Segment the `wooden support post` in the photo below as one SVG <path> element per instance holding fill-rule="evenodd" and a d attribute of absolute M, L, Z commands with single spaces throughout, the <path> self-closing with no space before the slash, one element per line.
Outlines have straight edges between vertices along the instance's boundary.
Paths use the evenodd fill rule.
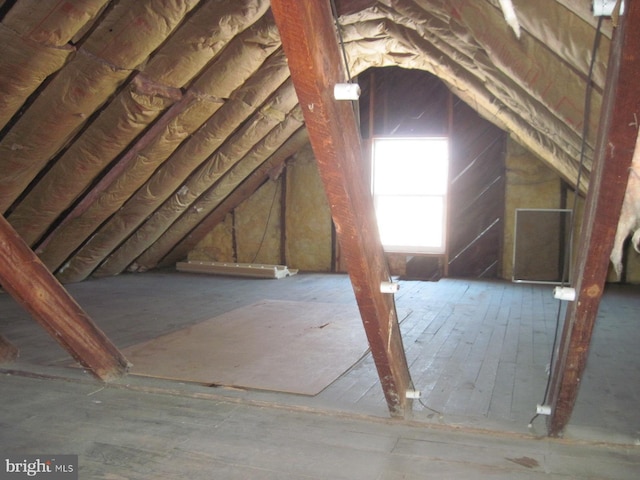
<path fill-rule="evenodd" d="M 347 81 L 329 1 L 272 0 L 271 4 L 298 97 L 330 207 L 342 253 L 345 258 L 366 333 L 391 416 L 396 417 L 404 416 L 410 403 L 406 398 L 406 391 L 412 387 L 399 328 L 393 295 L 379 291 L 381 282 L 390 280 L 388 268 L 379 237 L 371 193 L 363 176 L 363 162 L 359 131 L 351 101 L 335 101 L 333 94 L 334 84 Z"/>
<path fill-rule="evenodd" d="M 107 381 L 117 378 L 127 371 L 129 363 L 101 331 L 29 248 L 10 225 L 4 217 L 0 216 L 0 283 L 7 292 L 26 309 L 45 330 L 80 363 L 99 379 Z"/>
<path fill-rule="evenodd" d="M 580 383 L 586 364 L 591 337 L 607 275 L 610 255 L 628 179 L 629 171 L 638 132 L 638 119 L 640 115 L 640 97 L 638 93 L 638 79 L 640 75 L 640 37 L 636 29 L 640 21 L 640 0 L 625 1 L 625 12 L 615 32 L 608 65 L 606 86 L 601 113 L 593 166 L 587 196 L 584 219 L 579 244 L 579 256 L 571 278 L 575 279 L 576 301 L 569 304 L 556 361 L 553 367 L 551 382 L 547 402 L 553 409 L 547 423 L 549 436 L 560 436 L 569 421 L 578 393 Z"/>
<path fill-rule="evenodd" d="M 19 353 L 19 349 L 8 341 L 4 336 L 0 334 L 0 364 L 13 362 L 18 357 Z"/>

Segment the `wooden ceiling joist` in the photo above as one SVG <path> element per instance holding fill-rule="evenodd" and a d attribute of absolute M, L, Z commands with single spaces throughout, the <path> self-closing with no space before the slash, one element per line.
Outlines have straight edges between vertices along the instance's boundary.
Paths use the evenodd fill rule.
<path fill-rule="evenodd" d="M 578 250 L 578 260 L 570 278 L 576 279 L 576 301 L 569 304 L 566 315 L 557 358 L 554 363 L 547 404 L 553 408 L 547 423 L 549 436 L 560 436 L 569 420 L 577 398 L 580 383 L 586 364 L 592 334 L 607 275 L 610 255 L 625 193 L 638 131 L 637 114 L 640 108 L 637 80 L 640 76 L 640 37 L 634 27 L 640 22 L 640 2 L 635 0 L 625 3 L 625 13 L 619 26 L 615 32 L 609 62 L 607 80 L 593 165 Z"/>
<path fill-rule="evenodd" d="M 0 216 L 0 282 L 5 290 L 33 316 L 36 321 L 78 362 L 100 380 L 109 381 L 119 377 L 128 370 L 129 364 L 127 360 L 102 332 L 35 255 L 10 225 L 4 217 Z"/>
<path fill-rule="evenodd" d="M 297 0 L 271 0 L 272 9 L 281 37 L 283 48 L 288 59 L 291 75 L 304 116 L 311 144 L 314 151 L 342 251 L 344 255 L 366 333 L 391 416 L 403 417 L 410 403 L 405 394 L 412 386 L 399 328 L 393 295 L 380 292 L 381 282 L 389 280 L 389 272 L 379 238 L 372 200 L 363 175 L 363 163 L 359 132 L 351 102 L 334 100 L 333 85 L 347 81 L 329 1 L 301 2 Z"/>

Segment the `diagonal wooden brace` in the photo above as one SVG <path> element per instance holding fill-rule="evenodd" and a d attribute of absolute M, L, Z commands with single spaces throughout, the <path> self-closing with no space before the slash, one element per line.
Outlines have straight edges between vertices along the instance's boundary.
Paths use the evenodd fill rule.
<path fill-rule="evenodd" d="M 9 224 L 4 217 L 0 215 L 0 283 L 7 292 L 30 313 L 43 328 L 84 367 L 100 380 L 109 381 L 119 377 L 128 370 L 129 363 L 43 264 Z"/>
<path fill-rule="evenodd" d="M 339 47 L 334 21 L 328 1 L 272 0 L 271 4 L 300 104 L 303 110 L 305 122 L 327 196 L 341 249 L 344 255 L 366 333 L 391 416 L 398 417 L 404 416 L 410 403 L 405 394 L 412 386 L 399 328 L 393 294 L 380 292 L 380 284 L 390 279 L 388 268 L 379 237 L 372 198 L 363 171 L 363 162 L 359 131 L 351 102 L 334 100 L 334 86 L 347 80 Z"/>

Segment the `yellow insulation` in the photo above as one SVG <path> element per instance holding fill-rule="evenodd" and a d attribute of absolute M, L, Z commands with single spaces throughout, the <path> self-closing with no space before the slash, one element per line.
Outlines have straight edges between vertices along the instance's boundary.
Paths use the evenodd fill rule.
<path fill-rule="evenodd" d="M 66 44 L 88 23 L 95 17 L 108 2 L 108 0 L 85 0 L 63 1 L 21 0 L 12 7 L 4 18 L 2 23 L 16 32 L 24 38 L 43 45 L 56 46 L 62 46 Z"/>
<path fill-rule="evenodd" d="M 178 89 L 156 88 L 139 76 L 100 114 L 79 139 L 70 146 L 47 173 L 20 203 L 7 219 L 26 242 L 31 244 L 38 240 L 51 224 L 92 182 L 97 175 L 119 154 L 164 110 L 182 96 Z"/>
<path fill-rule="evenodd" d="M 280 218 L 281 214 L 281 180 L 277 181 L 269 181 L 256 191 L 253 196 L 238 207 L 235 211 L 235 226 L 237 261 L 243 263 L 280 264 L 281 224 Z"/>
<path fill-rule="evenodd" d="M 138 1 L 126 0 L 118 3 L 85 42 L 82 50 L 58 74 L 0 143 L 0 169 L 4 174 L 0 180 L 0 211 L 4 212 L 44 166 L 70 139 L 72 135 L 117 88 L 131 72 L 130 70 L 140 64 L 166 37 L 197 2 L 193 1 L 164 1 L 156 0 Z"/>
<path fill-rule="evenodd" d="M 232 214 L 227 214 L 224 220 L 213 228 L 210 233 L 202 241 L 198 243 L 197 247 L 189 252 L 187 257 L 188 261 L 207 261 L 236 262 L 233 249 L 233 218 Z"/>
<path fill-rule="evenodd" d="M 158 82 L 177 87 L 182 87 L 204 68 L 234 37 L 264 15 L 269 6 L 268 0 L 226 0 L 206 3 L 198 10 L 198 14 L 191 16 L 188 20 L 154 56 L 144 68 L 145 74 Z M 232 78 L 237 78 L 236 74 L 232 71 Z"/>
<path fill-rule="evenodd" d="M 198 0 L 124 0 L 118 2 L 83 45 L 83 48 L 117 68 L 126 69 L 133 69 L 139 66 L 167 37 L 193 7 L 197 5 Z"/>
<path fill-rule="evenodd" d="M 153 173 L 175 150 L 187 138 L 209 118 L 222 104 L 208 97 L 191 95 L 187 94 L 186 102 L 179 116 L 173 119 L 165 129 L 147 146 L 139 150 L 121 174 L 103 191 L 96 197 L 87 210 L 66 222 L 57 229 L 49 242 L 37 252 L 43 262 L 51 271 L 55 271 L 74 250 L 79 247 L 82 239 L 89 237 L 98 227 L 121 207 L 131 195 L 146 182 Z"/>
<path fill-rule="evenodd" d="M 0 24 L 0 43 L 2 47 L 2 55 L 0 55 L 0 128 L 4 127 L 14 114 L 18 111 L 25 101 L 39 86 L 48 76 L 57 71 L 63 66 L 70 54 L 74 51 L 73 47 L 67 47 L 59 48 L 42 45 L 28 40 L 24 40 L 11 30 Z"/>
<path fill-rule="evenodd" d="M 332 221 L 328 203 L 313 152 L 309 145 L 298 153 L 287 167 L 287 177 L 285 217 L 286 240 L 285 244 L 286 264 L 297 269 L 309 271 L 331 271 L 332 262 Z"/>
<path fill-rule="evenodd" d="M 247 58 L 264 60 L 280 46 L 280 39 L 278 30 L 270 17 L 266 16 L 242 34 L 222 52 L 221 57 L 224 61 L 217 62 L 216 68 L 209 68 L 194 82 L 193 87 L 202 92 L 222 98 L 228 98 L 240 83 L 240 79 L 248 79 L 255 70 L 254 61 L 247 61 Z"/>
<path fill-rule="evenodd" d="M 272 130 L 278 131 L 286 126 L 283 122 L 288 112 L 297 105 L 297 97 L 291 82 L 286 82 L 278 91 L 274 97 L 219 149 L 191 175 L 187 181 L 155 211 L 153 215 L 114 252 L 107 259 L 96 272 L 96 275 L 111 275 L 123 271 L 148 245 L 154 241 L 205 191 L 254 149 L 261 147 L 265 137 L 272 135 Z M 296 125 L 279 143 L 283 143 L 300 125 Z"/>
<path fill-rule="evenodd" d="M 0 211 L 6 210 L 49 160 L 65 145 L 76 130 L 108 97 L 129 75 L 128 71 L 113 69 L 108 65 L 92 56 L 80 54 L 65 66 L 14 126 L 0 142 L 0 171 L 4 172 L 0 180 Z"/>
<path fill-rule="evenodd" d="M 200 129 L 178 149 L 172 159 L 156 171 L 151 179 L 94 235 L 60 270 L 57 275 L 62 282 L 80 281 L 88 276 L 106 256 L 134 231 L 164 200 L 176 190 L 189 174 L 222 145 L 225 141 L 290 74 L 281 54 L 269 59 L 225 105 Z"/>
<path fill-rule="evenodd" d="M 207 188 L 214 184 L 213 181 L 194 186 L 202 192 L 189 206 L 177 206 L 175 195 L 162 207 L 167 213 L 165 217 L 155 216 L 141 230 L 146 228 L 153 229 L 157 232 L 164 232 L 153 245 L 136 260 L 136 264 L 141 265 L 145 268 L 152 268 L 183 238 L 209 214 L 250 175 L 279 150 L 292 135 L 303 126 L 303 116 L 299 107 L 295 107 L 277 127 L 272 130 L 215 182 L 214 188 Z"/>

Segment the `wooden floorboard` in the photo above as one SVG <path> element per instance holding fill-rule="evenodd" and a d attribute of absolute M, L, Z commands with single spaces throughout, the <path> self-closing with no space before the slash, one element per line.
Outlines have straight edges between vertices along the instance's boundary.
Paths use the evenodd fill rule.
<path fill-rule="evenodd" d="M 541 478 L 556 480 L 575 478 L 622 480 L 636 478 L 640 462 L 640 451 L 624 446 L 589 444 L 513 435 L 426 426 L 417 423 L 349 416 L 240 403 L 205 397 L 201 390 L 182 396 L 169 389 L 164 392 L 151 392 L 141 384 L 113 385 L 96 390 L 94 382 L 34 378 L 3 374 L 0 379 L 5 407 L 0 410 L 0 446 L 5 456 L 62 452 L 79 455 L 79 479 L 140 480 L 189 478 L 194 480 L 225 479 L 256 479 L 415 480 L 429 478 L 530 480 Z"/>
<path fill-rule="evenodd" d="M 479 426 L 528 433 L 527 425 L 535 413 L 536 404 L 542 402 L 548 376 L 545 370 L 549 362 L 556 322 L 558 302 L 552 296 L 553 286 L 490 281 L 443 279 L 438 282 L 401 281 L 396 300 L 398 311 L 410 312 L 400 324 L 414 387 L 422 392 L 421 402 L 413 402 L 413 417 L 417 422 Z M 190 326 L 258 301 L 273 300 L 308 302 L 326 302 L 355 306 L 353 291 L 346 275 L 302 273 L 282 280 L 245 279 L 159 271 L 86 281 L 68 286 L 70 292 L 120 349 Z M 605 293 L 578 402 L 567 435 L 594 436 L 632 442 L 640 437 L 640 420 L 636 412 L 640 399 L 640 358 L 637 354 L 640 332 L 637 314 L 640 309 L 640 287 L 611 285 Z M 210 390 L 229 397 L 384 417 L 388 415 L 374 363 L 369 353 L 318 395 L 310 398 L 277 393 L 217 388 Z M 21 351 L 17 363 L 3 367 L 32 372 L 52 372 L 56 375 L 76 375 L 67 368 L 69 357 L 7 294 L 0 294 L 0 332 Z M 533 424 L 544 434 L 544 420 L 539 419 Z"/>

